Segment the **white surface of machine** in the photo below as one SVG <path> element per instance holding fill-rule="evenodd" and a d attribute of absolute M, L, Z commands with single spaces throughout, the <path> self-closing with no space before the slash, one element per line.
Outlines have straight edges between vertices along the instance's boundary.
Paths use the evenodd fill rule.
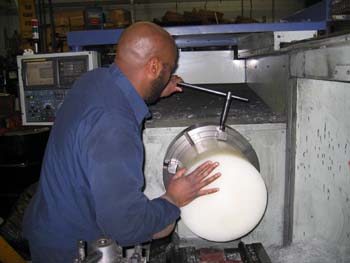
<path fill-rule="evenodd" d="M 20 101 L 23 125 L 52 125 L 57 111 L 63 102 L 64 98 L 69 91 L 73 83 L 77 79 L 83 74 L 88 71 L 98 67 L 99 63 L 97 52 L 89 51 L 81 52 L 54 53 L 17 56 L 19 83 Z"/>

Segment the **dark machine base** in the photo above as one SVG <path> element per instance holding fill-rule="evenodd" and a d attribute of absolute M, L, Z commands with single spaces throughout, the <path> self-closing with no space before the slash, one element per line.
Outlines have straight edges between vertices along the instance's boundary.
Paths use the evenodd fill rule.
<path fill-rule="evenodd" d="M 271 263 L 270 259 L 261 243 L 245 244 L 242 242 L 240 242 L 237 248 L 205 248 L 185 247 L 177 247 L 170 243 L 161 253 L 159 246 L 158 249 L 151 245 L 150 262 L 153 263 Z"/>

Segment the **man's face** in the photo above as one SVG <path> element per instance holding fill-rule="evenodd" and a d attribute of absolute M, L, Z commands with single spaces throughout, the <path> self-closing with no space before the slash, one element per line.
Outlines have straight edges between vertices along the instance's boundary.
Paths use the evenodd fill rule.
<path fill-rule="evenodd" d="M 152 81 L 149 94 L 145 101 L 148 104 L 153 104 L 159 99 L 162 92 L 165 88 L 169 81 L 171 77 L 171 76 L 175 70 L 177 63 L 177 51 L 176 47 L 174 47 L 164 53 L 167 54 L 163 57 L 162 68 L 160 72 L 158 77 L 154 80 Z"/>
<path fill-rule="evenodd" d="M 162 92 L 166 86 L 170 79 L 171 74 L 171 70 L 169 70 L 169 66 L 168 66 L 165 64 L 164 63 L 161 71 L 159 75 L 151 84 L 150 91 L 148 96 L 145 100 L 146 103 L 148 104 L 152 104 L 156 102 L 159 99 Z"/>

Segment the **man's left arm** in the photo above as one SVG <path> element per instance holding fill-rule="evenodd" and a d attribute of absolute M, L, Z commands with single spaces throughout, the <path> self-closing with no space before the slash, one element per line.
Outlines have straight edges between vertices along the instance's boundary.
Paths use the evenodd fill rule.
<path fill-rule="evenodd" d="M 173 94 L 174 93 L 178 92 L 182 92 L 183 91 L 182 88 L 178 87 L 176 83 L 183 82 L 182 78 L 176 75 L 172 75 L 169 81 L 161 94 L 161 98 L 167 97 Z"/>

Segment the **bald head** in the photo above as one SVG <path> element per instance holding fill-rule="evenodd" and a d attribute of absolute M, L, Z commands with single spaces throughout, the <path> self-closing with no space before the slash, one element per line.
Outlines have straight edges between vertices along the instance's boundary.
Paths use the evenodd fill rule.
<path fill-rule="evenodd" d="M 170 34 L 162 28 L 155 24 L 148 22 L 138 22 L 126 29 L 121 36 L 118 43 L 117 52 L 115 60 L 117 64 L 125 64 L 131 66 L 135 69 L 145 65 L 152 57 L 156 57 L 160 59 L 167 59 L 167 56 L 172 55 L 176 55 L 176 48 L 174 40 Z"/>
<path fill-rule="evenodd" d="M 176 65 L 177 57 L 177 51 L 175 43 L 171 35 L 162 28 L 155 24 L 148 22 L 138 22 L 126 29 L 122 34 L 119 40 L 115 59 L 115 63 L 118 67 L 130 81 L 140 95 L 147 102 L 155 101 L 160 94 L 168 82 Z"/>

